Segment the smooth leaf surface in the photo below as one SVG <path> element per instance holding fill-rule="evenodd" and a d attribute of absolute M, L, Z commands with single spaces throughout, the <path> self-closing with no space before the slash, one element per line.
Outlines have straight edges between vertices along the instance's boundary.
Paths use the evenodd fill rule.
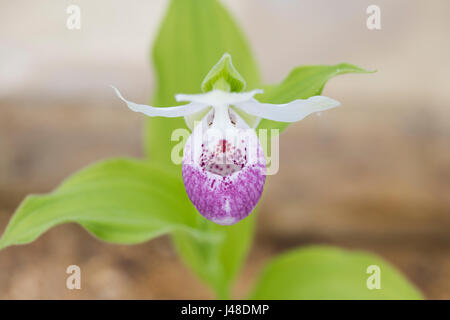
<path fill-rule="evenodd" d="M 257 96 L 258 101 L 267 103 L 280 104 L 287 103 L 297 99 L 306 99 L 312 96 L 321 95 L 321 94 L 326 83 L 335 76 L 350 73 L 370 73 L 372 72 L 353 65 L 345 63 L 329 66 L 324 65 L 310 66 L 304 66 L 296 68 L 279 84 L 264 87 L 265 93 Z M 262 119 L 257 129 L 279 129 L 280 133 L 291 123 L 280 122 Z"/>
<path fill-rule="evenodd" d="M 375 255 L 357 251 L 351 251 L 329 247 L 315 246 L 291 251 L 273 259 L 264 269 L 251 295 L 251 299 L 421 299 L 422 297 L 419 291 L 411 284 L 393 267 L 388 263 Z M 380 266 L 380 279 L 381 289 L 375 289 L 369 290 L 367 286 L 367 280 L 373 273 L 367 274 L 367 268 L 372 265 Z"/>
<path fill-rule="evenodd" d="M 157 81 L 157 88 L 153 106 L 170 106 L 175 103 L 174 95 L 178 93 L 200 93 L 202 82 L 210 70 L 227 51 L 232 56 L 233 64 L 245 80 L 248 90 L 259 85 L 259 74 L 250 52 L 248 45 L 239 28 L 224 7 L 217 0 L 172 0 L 155 42 L 153 52 L 153 57 Z M 197 214 L 195 227 L 201 232 L 211 231 L 222 240 L 215 243 L 192 237 L 189 233 L 177 232 L 174 236 L 174 242 L 180 255 L 188 266 L 202 279 L 214 288 L 218 296 L 227 297 L 232 278 L 240 267 L 249 247 L 253 234 L 254 217 L 249 217 L 235 226 L 218 226 Z M 169 119 L 149 118 L 146 130 L 146 148 L 149 159 L 171 164 L 170 156 L 172 147 L 177 143 L 170 140 L 173 129 L 186 127 L 183 119 Z M 173 171 L 181 176 L 180 167 L 173 166 Z"/>
<path fill-rule="evenodd" d="M 137 160 L 117 159 L 103 162 L 90 166 L 75 174 L 64 182 L 54 192 L 44 195 L 31 195 L 25 199 L 15 213 L 0 240 L 0 249 L 11 245 L 28 243 L 34 240 L 50 228 L 60 224 L 72 222 L 80 224 L 97 237 L 105 241 L 117 243 L 136 243 L 145 241 L 174 230 L 181 230 L 195 236 L 205 236 L 195 226 L 198 214 L 188 200 L 182 183 L 179 178 L 168 173 L 163 167 Z M 208 238 L 210 242 L 214 238 Z"/>

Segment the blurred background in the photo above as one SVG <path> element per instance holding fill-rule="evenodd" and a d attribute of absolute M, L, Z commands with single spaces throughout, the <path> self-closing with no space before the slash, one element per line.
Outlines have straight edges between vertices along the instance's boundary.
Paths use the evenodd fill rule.
<path fill-rule="evenodd" d="M 375 2 L 362 0 L 223 0 L 245 31 L 260 65 L 263 79 L 268 83 L 281 81 L 293 67 L 304 64 L 333 64 L 344 61 L 379 71 L 372 75 L 346 75 L 330 81 L 323 93 L 342 102 L 342 107 L 325 113 L 320 117 L 312 116 L 286 130 L 281 137 L 280 172 L 269 178 L 259 213 L 256 240 L 235 290 L 238 297 L 244 297 L 264 262 L 272 256 L 290 248 L 310 244 L 328 244 L 354 249 L 363 249 L 380 255 L 400 269 L 428 298 L 450 299 L 450 63 L 449 18 L 450 2 L 446 0 L 379 0 Z M 15 1 L 0 0 L 0 228 L 2 232 L 17 206 L 27 194 L 49 192 L 66 176 L 92 162 L 114 156 L 142 157 L 143 117 L 126 109 L 108 86 L 113 83 L 131 100 L 144 103 L 150 100 L 154 86 L 153 68 L 147 56 L 168 1 L 81 0 Z M 0 252 L 0 299 L 143 298 L 147 299 L 210 298 L 213 294 L 178 261 L 167 236 L 135 247 L 101 243 L 76 225 L 64 225 L 52 229 L 30 245 L 11 247 Z M 78 264 L 82 271 L 82 290 L 68 291 L 65 286 L 67 265 Z M 366 9 L 371 3 L 381 7 L 381 31 L 371 31 L 366 28 Z M 66 9 L 72 3 L 81 7 L 81 30 L 68 30 Z"/>

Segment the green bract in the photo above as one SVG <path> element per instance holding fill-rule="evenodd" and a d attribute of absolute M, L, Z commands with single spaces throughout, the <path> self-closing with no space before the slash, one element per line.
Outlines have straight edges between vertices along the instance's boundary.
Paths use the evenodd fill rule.
<path fill-rule="evenodd" d="M 99 239 L 110 242 L 129 244 L 147 241 L 163 234 L 169 233 L 181 258 L 220 298 L 229 298 L 233 281 L 246 257 L 253 237 L 256 213 L 234 226 L 220 226 L 201 217 L 187 198 L 181 178 L 180 167 L 170 163 L 171 148 L 180 141 L 170 142 L 173 129 L 186 127 L 182 119 L 150 118 L 147 123 L 145 144 L 148 160 L 115 159 L 106 161 L 87 167 L 66 180 L 50 194 L 28 196 L 18 208 L 0 239 L 0 249 L 13 245 L 29 243 L 53 226 L 71 222 L 78 223 Z M 261 102 L 282 103 L 321 94 L 324 84 L 334 76 L 346 73 L 366 73 L 364 69 L 348 64 L 329 66 L 310 66 L 297 68 L 279 85 L 261 86 L 258 70 L 242 33 L 228 13 L 217 0 L 172 0 L 155 42 L 153 50 L 157 87 L 154 96 L 154 106 L 169 106 L 175 104 L 174 95 L 178 93 L 198 93 L 201 87 L 205 92 L 215 88 L 237 91 L 265 88 L 265 94 L 257 96 Z M 251 298 L 277 299 L 326 298 L 420 298 L 420 294 L 386 263 L 371 256 L 333 249 L 311 248 L 306 251 L 293 252 L 275 259 L 266 268 L 252 293 Z M 382 284 L 386 291 L 369 293 L 365 287 L 366 269 L 368 263 L 377 263 L 383 271 Z M 258 128 L 275 128 L 283 130 L 287 124 L 262 120 Z M 224 53 L 229 51 L 212 70 L 210 69 Z M 232 66 L 230 55 L 240 74 Z"/>
<path fill-rule="evenodd" d="M 225 53 L 219 61 L 208 73 L 202 83 L 201 88 L 203 92 L 207 92 L 220 87 L 221 90 L 235 92 L 239 92 L 244 90 L 246 86 L 246 83 L 242 76 L 238 72 L 235 68 L 232 63 L 230 54 Z"/>

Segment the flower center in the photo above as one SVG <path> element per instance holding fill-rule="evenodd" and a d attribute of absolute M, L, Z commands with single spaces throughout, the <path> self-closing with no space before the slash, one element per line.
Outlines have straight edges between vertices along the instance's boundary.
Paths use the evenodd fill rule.
<path fill-rule="evenodd" d="M 207 122 L 209 127 L 204 134 L 200 160 L 200 166 L 205 170 L 211 173 L 225 177 L 231 175 L 236 172 L 241 170 L 246 165 L 247 161 L 245 139 L 241 139 L 241 129 L 236 127 L 236 117 L 230 110 L 228 105 L 219 105 L 214 105 L 212 111 L 208 117 Z"/>
<path fill-rule="evenodd" d="M 215 148 L 210 149 L 202 145 L 202 153 L 200 159 L 200 166 L 205 170 L 211 173 L 225 177 L 241 170 L 247 164 L 247 158 L 245 154 L 245 147 L 243 153 L 241 148 L 235 146 L 235 144 L 230 142 L 225 139 L 221 139 L 216 143 Z"/>
<path fill-rule="evenodd" d="M 234 174 L 242 170 L 251 163 L 252 159 L 249 153 L 253 147 L 258 148 L 257 138 L 253 130 L 226 104 L 212 105 L 212 109 L 194 129 L 191 138 L 193 142 L 191 147 L 185 147 L 185 154 L 192 154 L 188 157 L 184 157 L 184 164 L 188 159 L 192 159 L 204 171 L 224 178 Z M 257 158 L 256 154 L 255 150 L 255 158 Z"/>

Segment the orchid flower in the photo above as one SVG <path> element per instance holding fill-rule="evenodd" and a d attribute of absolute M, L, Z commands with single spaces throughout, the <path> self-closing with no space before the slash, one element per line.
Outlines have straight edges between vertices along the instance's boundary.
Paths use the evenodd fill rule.
<path fill-rule="evenodd" d="M 255 96 L 264 92 L 260 89 L 244 92 L 245 81 L 232 64 L 230 55 L 226 53 L 208 74 L 202 84 L 203 94 L 175 94 L 176 101 L 189 103 L 179 106 L 159 108 L 135 103 L 125 100 L 117 89 L 113 87 L 116 93 L 128 106 L 132 110 L 153 117 L 184 117 L 188 126 L 193 131 L 185 146 L 182 164 L 182 175 L 186 191 L 191 202 L 204 217 L 220 225 L 232 225 L 248 216 L 258 202 L 262 194 L 266 175 L 266 166 L 265 155 L 255 130 L 261 118 L 283 122 L 296 122 L 315 112 L 319 112 L 339 106 L 339 102 L 325 96 L 315 96 L 305 100 L 299 99 L 286 104 L 278 105 L 258 102 Z M 240 114 L 246 114 L 246 122 Z M 195 120 L 201 120 L 195 125 Z"/>

